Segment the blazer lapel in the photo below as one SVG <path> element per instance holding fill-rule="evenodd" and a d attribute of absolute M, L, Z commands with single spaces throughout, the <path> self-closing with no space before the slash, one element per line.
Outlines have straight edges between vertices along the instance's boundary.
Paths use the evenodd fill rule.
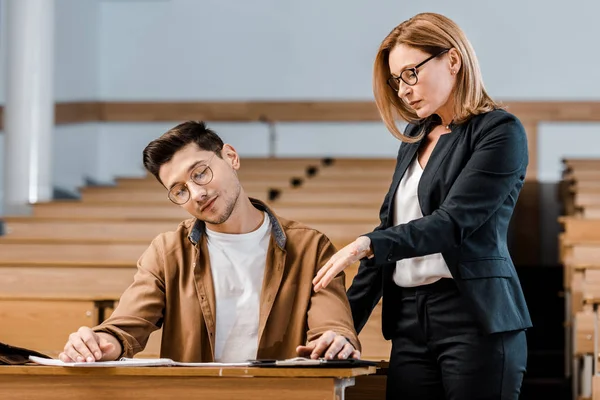
<path fill-rule="evenodd" d="M 431 204 L 429 194 L 435 177 L 442 163 L 457 143 L 459 136 L 460 136 L 459 127 L 455 127 L 451 133 L 441 135 L 426 165 L 420 180 L 418 188 L 418 198 L 424 216 L 431 214 L 432 210 L 438 208 L 440 204 Z"/>
<path fill-rule="evenodd" d="M 421 141 L 410 144 L 405 144 L 395 170 L 394 173 L 392 184 L 390 191 L 390 195 L 388 201 L 388 218 L 387 225 L 390 226 L 393 219 L 393 205 L 395 197 L 395 194 L 398 188 L 400 182 L 408 167 L 414 158 L 420 145 L 422 141 Z"/>

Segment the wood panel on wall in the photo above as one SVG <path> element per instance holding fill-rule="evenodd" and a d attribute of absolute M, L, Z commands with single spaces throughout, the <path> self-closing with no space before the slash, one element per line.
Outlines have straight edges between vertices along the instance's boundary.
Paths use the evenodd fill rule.
<path fill-rule="evenodd" d="M 252 121 L 275 122 L 371 122 L 381 121 L 374 102 L 370 101 L 268 101 L 196 102 L 135 102 L 93 102 L 79 102 L 57 103 L 55 109 L 55 124 L 95 122 L 144 122 L 198 120 L 248 122 Z M 525 126 L 529 141 L 530 160 L 527 179 L 531 181 L 537 180 L 537 158 L 538 126 L 540 122 L 600 122 L 600 101 L 505 101 L 501 103 L 511 112 L 518 116 Z M 3 114 L 0 107 L 0 120 Z"/>
<path fill-rule="evenodd" d="M 95 103 L 100 109 L 100 121 L 119 122 L 179 121 L 190 119 L 203 119 L 213 121 L 260 121 L 283 122 L 329 122 L 380 121 L 380 116 L 373 101 L 297 101 L 263 102 L 259 101 L 239 102 L 103 102 Z M 503 105 L 522 120 L 534 125 L 542 121 L 555 121 L 600 122 L 600 101 L 581 102 L 539 101 L 528 102 L 524 101 L 504 101 Z M 76 103 L 69 103 L 74 107 Z"/>
<path fill-rule="evenodd" d="M 310 122 L 379 121 L 380 117 L 373 101 L 277 101 L 263 102 L 259 101 L 235 102 L 161 102 L 157 101 L 143 102 L 134 101 L 124 102 L 108 102 L 92 101 L 90 102 L 68 102 L 56 104 L 55 120 L 57 124 L 75 123 L 100 121 L 109 122 L 130 122 L 179 121 L 189 119 L 202 119 L 214 121 L 261 121 L 284 122 Z M 532 124 L 547 121 L 600 122 L 600 101 L 573 102 L 567 101 L 502 101 L 503 105 L 522 120 Z M 0 107 L 0 117 L 3 112 Z"/>

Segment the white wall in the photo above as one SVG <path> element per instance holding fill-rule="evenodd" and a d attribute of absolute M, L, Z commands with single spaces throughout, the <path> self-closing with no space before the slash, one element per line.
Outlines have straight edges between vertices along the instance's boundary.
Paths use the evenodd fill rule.
<path fill-rule="evenodd" d="M 274 149 L 278 157 L 396 157 L 399 141 L 389 134 L 382 123 L 285 123 L 274 125 L 276 139 Z M 108 181 L 117 176 L 141 176 L 145 174 L 142 163 L 142 151 L 149 142 L 179 123 L 180 121 L 160 123 L 102 123 L 99 128 L 98 179 Z M 228 123 L 207 121 L 207 125 L 217 133 L 227 143 L 233 145 L 242 157 L 270 157 L 271 141 L 269 126 L 262 123 Z"/>
<path fill-rule="evenodd" d="M 98 14 L 100 9 L 100 5 L 97 0 L 55 0 L 55 99 L 59 102 L 84 101 L 94 100 L 98 97 L 99 65 L 98 38 L 100 30 Z"/>
<path fill-rule="evenodd" d="M 6 14 L 5 10 L 6 10 L 5 0 L 0 0 L 0 104 L 4 104 L 5 100 L 5 81 L 6 83 L 5 74 L 6 52 Z M 4 156 L 4 143 L 5 137 L 4 132 L 0 130 L 0 216 L 3 215 L 4 201 Z"/>
<path fill-rule="evenodd" d="M 231 0 L 56 0 L 55 98 L 59 101 L 114 100 L 371 100 L 371 63 L 381 40 L 396 24 L 418 12 L 435 11 L 448 15 L 460 24 L 471 40 L 478 54 L 488 90 L 498 99 L 549 100 L 600 100 L 600 84 L 596 67 L 600 62 L 600 53 L 593 51 L 600 29 L 594 18 L 600 11 L 600 2 L 574 0 L 568 3 L 540 0 L 491 2 L 472 0 L 404 2 L 396 0 L 349 1 L 335 0 L 307 0 L 299 2 L 272 0 L 235 1 Z M 180 121 L 169 123 L 119 124 L 85 124 L 56 127 L 54 149 L 55 185 L 72 191 L 87 177 L 109 182 L 115 175 L 142 175 L 141 151 L 149 141 Z M 399 143 L 378 123 L 347 123 L 343 124 L 277 124 L 277 156 L 394 156 Z M 544 181 L 558 180 L 562 156 L 579 154 L 600 157 L 600 124 L 544 124 L 540 129 L 539 174 Z M 244 157 L 269 155 L 269 129 L 264 124 L 214 124 L 209 125 L 236 146 Z M 4 77 L 0 81 L 0 103 L 4 100 Z M 565 131 L 575 139 L 566 142 L 559 136 Z M 0 0 L 0 14 L 5 19 L 4 0 Z M 5 37 L 2 33 L 0 49 L 3 53 Z M 0 67 L 2 73 L 6 58 L 1 56 Z M 3 153 L 0 138 L 0 162 Z"/>
<path fill-rule="evenodd" d="M 99 171 L 98 178 L 107 181 L 117 176 L 143 176 L 145 173 L 142 160 L 142 151 L 148 143 L 179 123 L 179 121 L 160 123 L 108 123 L 100 125 L 99 146 Z M 208 126 L 219 134 L 224 141 L 232 144 L 242 157 L 265 157 L 269 155 L 269 134 L 266 125 L 259 123 L 209 123 Z"/>
<path fill-rule="evenodd" d="M 98 18 L 99 4 L 97 0 L 55 0 L 55 6 L 55 98 L 57 102 L 90 101 L 98 97 L 99 68 L 98 36 L 99 32 Z M 78 187 L 83 186 L 85 178 L 98 179 L 99 154 L 98 149 L 98 123 L 59 125 L 54 130 L 53 177 L 54 186 L 67 191 L 76 192 Z"/>
<path fill-rule="evenodd" d="M 539 137 L 538 144 L 538 159 L 539 180 L 543 182 L 555 182 L 561 180 L 562 170 L 562 165 L 561 160 L 564 158 L 585 158 L 600 157 L 600 123 L 544 123 L 539 126 L 538 133 Z"/>
<path fill-rule="evenodd" d="M 398 23 L 419 12 L 432 11 L 443 13 L 456 21 L 468 35 L 478 54 L 488 91 L 496 98 L 515 100 L 600 100 L 600 80 L 597 76 L 600 53 L 592 51 L 594 38 L 600 37 L 600 27 L 593 18 L 600 12 L 600 2 L 574 0 L 568 3 L 539 0 L 494 2 L 473 0 L 404 2 L 393 0 L 350 2 L 340 0 L 289 2 L 274 0 L 235 1 L 231 0 L 171 0 L 167 1 L 100 1 L 99 24 L 99 95 L 102 100 L 262 100 L 316 99 L 371 100 L 371 71 L 373 58 L 381 40 Z M 352 124 L 278 124 L 277 155 L 282 156 L 395 156 L 398 143 L 381 124 Z M 588 155 L 600 157 L 600 124 L 587 124 L 583 130 L 561 124 L 544 124 L 540 129 L 540 153 L 538 167 L 541 179 L 552 182 L 560 178 L 560 159 L 567 154 L 579 154 L 579 148 L 590 149 Z M 243 156 L 251 142 L 254 155 L 267 154 L 269 147 L 267 133 L 256 135 L 256 128 L 240 124 L 229 129 Z M 159 132 L 169 124 L 156 124 L 156 130 L 148 124 L 112 124 L 102 128 L 102 143 L 110 137 L 137 135 L 140 130 Z M 103 163 L 106 151 L 99 162 L 112 170 L 121 168 L 128 173 L 133 171 L 122 156 Z M 575 137 L 586 137 L 584 148 L 579 140 L 565 143 L 557 137 L 566 128 Z M 138 158 L 142 140 L 130 138 L 131 150 L 124 147 L 121 151 Z"/>
<path fill-rule="evenodd" d="M 416 1 L 380 0 L 363 1 L 319 0 L 290 1 L 272 0 L 237 1 L 231 0 L 171 0 L 166 1 L 105 1 L 100 3 L 100 98 L 107 100 L 176 100 L 311 99 L 371 99 L 371 71 L 373 58 L 382 39 L 397 24 L 418 12 L 433 11 L 445 14 L 459 23 L 472 41 L 481 62 L 487 86 L 492 95 L 504 99 L 600 99 L 600 80 L 596 79 L 600 53 L 593 51 L 595 38 L 600 37 L 600 25 L 595 22 L 600 10 L 600 1 L 574 0 L 567 3 L 543 0 L 507 0 L 500 2 L 472 0 L 438 0 Z"/>
<path fill-rule="evenodd" d="M 303 157 L 325 157 L 329 156 L 346 157 L 388 157 L 395 158 L 400 142 L 390 134 L 382 123 L 345 123 L 341 124 L 331 123 L 300 123 L 296 124 L 281 124 L 277 126 L 278 137 L 277 150 L 279 155 L 290 157 L 298 156 Z"/>
<path fill-rule="evenodd" d="M 54 97 L 57 102 L 82 101 L 97 99 L 99 78 L 98 63 L 98 20 L 99 4 L 97 0 L 55 0 L 55 54 Z M 85 178 L 97 178 L 99 162 L 97 148 L 98 139 L 97 124 L 83 124 L 61 125 L 55 128 L 53 139 L 53 186 L 69 191 L 75 192 L 84 182 Z M 3 76 L 0 80 L 0 101 L 4 104 L 5 94 L 5 48 L 6 36 L 1 28 L 0 50 L 0 72 Z M 4 168 L 4 134 L 0 138 L 0 179 Z M 6 3 L 4 0 L 0 2 L 0 12 L 3 19 L 8 18 L 5 11 Z M 3 196 L 3 184 L 0 180 L 0 198 Z M 0 216 L 4 202 L 0 199 Z"/>
<path fill-rule="evenodd" d="M 5 136 L 3 131 L 0 131 L 0 216 L 3 215 L 4 203 L 4 167 L 5 169 L 4 162 L 4 146 Z"/>
<path fill-rule="evenodd" d="M 99 163 L 98 138 L 98 124 L 73 124 L 58 126 L 54 133 L 54 140 L 53 153 L 55 157 L 53 165 L 53 178 L 54 187 L 77 194 L 78 188 L 84 186 L 86 177 L 96 180 L 100 180 L 98 167 Z"/>

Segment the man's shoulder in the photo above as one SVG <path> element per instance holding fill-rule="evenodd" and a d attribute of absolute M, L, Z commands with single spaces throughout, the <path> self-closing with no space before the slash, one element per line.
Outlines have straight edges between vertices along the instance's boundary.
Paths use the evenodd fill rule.
<path fill-rule="evenodd" d="M 194 217 L 181 222 L 178 224 L 173 223 L 173 230 L 163 232 L 157 235 L 153 241 L 154 246 L 159 245 L 164 249 L 171 250 L 175 248 L 191 247 L 192 245 L 189 239 L 189 236 L 193 228 L 195 221 Z"/>
<path fill-rule="evenodd" d="M 329 241 L 326 235 L 317 229 L 301 222 L 284 218 L 278 217 L 278 220 L 286 236 L 287 244 L 293 246 L 309 246 L 312 244 L 320 245 L 319 248 L 327 241 Z"/>

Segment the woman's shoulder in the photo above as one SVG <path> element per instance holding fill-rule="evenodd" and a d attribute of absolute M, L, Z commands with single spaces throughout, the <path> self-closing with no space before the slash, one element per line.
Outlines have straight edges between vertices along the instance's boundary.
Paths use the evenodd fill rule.
<path fill-rule="evenodd" d="M 472 126 L 472 128 L 476 129 L 488 130 L 498 126 L 499 125 L 504 125 L 511 126 L 518 129 L 522 129 L 522 125 L 519 119 L 515 115 L 504 109 L 496 109 L 484 113 L 473 116 L 471 119 L 467 121 L 467 124 Z"/>
<path fill-rule="evenodd" d="M 515 144 L 526 146 L 527 136 L 524 127 L 515 115 L 503 109 L 498 109 L 474 116 L 466 123 L 470 125 L 467 130 L 470 132 L 470 136 L 473 143 L 494 142 L 498 140 L 514 142 Z"/>

